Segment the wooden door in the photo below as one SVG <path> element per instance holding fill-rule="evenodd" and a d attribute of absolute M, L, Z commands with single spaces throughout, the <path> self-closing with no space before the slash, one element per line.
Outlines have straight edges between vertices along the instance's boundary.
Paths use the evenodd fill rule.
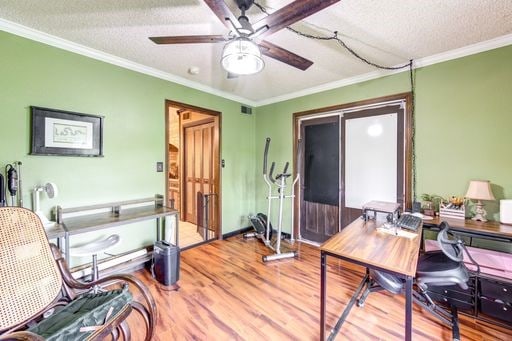
<path fill-rule="evenodd" d="M 301 167 L 300 204 L 300 225 L 301 237 L 310 241 L 323 242 L 339 230 L 339 164 L 340 156 L 339 115 L 325 118 L 305 120 L 301 122 L 301 154 L 302 160 L 300 160 Z"/>
<path fill-rule="evenodd" d="M 197 225 L 197 210 L 202 208 L 197 206 L 197 193 L 208 194 L 217 194 L 217 190 L 215 187 L 215 181 L 214 162 L 215 158 L 214 153 L 216 149 L 215 126 L 213 121 L 207 123 L 186 127 L 184 129 L 184 155 L 185 163 L 184 167 L 185 177 L 184 196 L 185 200 L 184 205 L 184 219 L 187 221 Z M 217 222 L 217 216 L 214 195 L 209 206 L 210 228 L 215 229 Z"/>

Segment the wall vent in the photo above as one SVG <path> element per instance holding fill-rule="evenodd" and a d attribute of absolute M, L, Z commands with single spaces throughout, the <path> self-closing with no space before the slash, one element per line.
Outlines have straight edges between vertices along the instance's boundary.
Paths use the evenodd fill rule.
<path fill-rule="evenodd" d="M 252 113 L 252 108 L 247 106 L 242 105 L 241 108 L 241 112 L 242 114 L 251 115 Z"/>

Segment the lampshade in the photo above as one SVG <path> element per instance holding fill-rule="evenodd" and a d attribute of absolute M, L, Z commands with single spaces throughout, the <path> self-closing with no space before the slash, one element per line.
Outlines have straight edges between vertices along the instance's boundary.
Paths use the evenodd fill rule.
<path fill-rule="evenodd" d="M 238 37 L 225 45 L 222 56 L 221 62 L 224 69 L 230 73 L 241 75 L 247 75 L 256 73 L 262 70 L 264 66 L 264 62 L 261 57 L 261 53 L 257 44 L 256 44 L 249 39 L 244 37 Z"/>
<path fill-rule="evenodd" d="M 478 200 L 496 200 L 491 190 L 490 181 L 486 180 L 471 180 L 466 195 L 467 198 Z"/>

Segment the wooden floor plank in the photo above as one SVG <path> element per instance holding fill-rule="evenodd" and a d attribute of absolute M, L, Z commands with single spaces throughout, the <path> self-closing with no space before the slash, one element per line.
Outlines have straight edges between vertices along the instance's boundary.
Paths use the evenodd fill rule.
<path fill-rule="evenodd" d="M 295 248 L 299 249 L 300 257 L 267 264 L 262 263 L 261 256 L 269 252 L 258 240 L 245 240 L 239 235 L 223 241 L 217 241 L 184 251 L 181 255 L 180 291 L 168 291 L 153 280 L 147 271 L 143 270 L 136 273 L 137 277 L 147 284 L 157 301 L 159 316 L 155 340 L 319 340 L 319 318 L 320 254 L 318 248 L 305 244 L 296 243 Z M 336 340 L 401 340 L 404 334 L 404 296 L 380 292 L 371 294 L 362 308 L 355 305 Z M 336 259 L 328 258 L 328 279 L 327 323 L 328 329 L 332 328 L 363 276 L 364 269 Z M 450 340 L 451 331 L 428 313 L 413 305 L 413 340 Z M 500 328 L 492 328 L 467 317 L 461 317 L 461 340 L 512 340 L 512 331 Z M 132 316 L 130 323 L 135 339 L 142 339 L 142 328 L 138 328 L 138 322 Z"/>

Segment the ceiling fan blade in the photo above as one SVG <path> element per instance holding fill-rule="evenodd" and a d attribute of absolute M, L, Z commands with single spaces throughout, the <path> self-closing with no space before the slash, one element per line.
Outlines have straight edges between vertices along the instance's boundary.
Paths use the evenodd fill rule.
<path fill-rule="evenodd" d="M 268 26 L 268 30 L 261 33 L 258 38 L 262 38 L 278 31 L 285 27 L 289 26 L 296 22 L 309 16 L 331 5 L 340 1 L 341 0 L 297 0 L 280 9 L 259 21 L 253 26 L 259 28 L 259 27 Z"/>
<path fill-rule="evenodd" d="M 210 8 L 224 25 L 229 29 L 233 29 L 229 22 L 230 21 L 237 27 L 241 26 L 237 18 L 230 10 L 226 4 L 224 0 L 203 0 Z"/>
<path fill-rule="evenodd" d="M 294 53 L 282 48 L 271 43 L 263 40 L 257 44 L 261 47 L 261 53 L 269 57 L 277 60 L 294 67 L 304 71 L 311 66 L 313 62 L 298 55 Z"/>
<path fill-rule="evenodd" d="M 224 42 L 228 40 L 222 35 L 190 35 L 188 36 L 173 36 L 151 37 L 148 38 L 157 44 L 184 44 L 205 43 L 213 43 Z"/>

